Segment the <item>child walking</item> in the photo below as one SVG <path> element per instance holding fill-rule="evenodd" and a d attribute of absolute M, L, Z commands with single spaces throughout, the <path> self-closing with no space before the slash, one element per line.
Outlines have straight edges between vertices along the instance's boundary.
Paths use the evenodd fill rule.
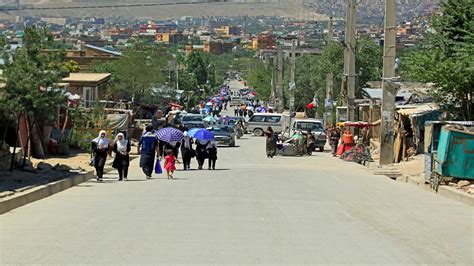
<path fill-rule="evenodd" d="M 166 170 L 168 179 L 173 178 L 174 170 L 175 172 L 176 168 L 175 164 L 177 160 L 177 159 L 174 155 L 172 150 L 167 150 L 166 153 L 167 154 L 165 157 L 165 164 L 164 169 Z"/>

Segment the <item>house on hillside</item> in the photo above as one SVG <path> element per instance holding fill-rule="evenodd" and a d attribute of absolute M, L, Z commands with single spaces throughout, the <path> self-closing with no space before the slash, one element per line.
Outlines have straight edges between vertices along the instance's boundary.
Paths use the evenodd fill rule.
<path fill-rule="evenodd" d="M 91 107 L 97 101 L 105 99 L 105 87 L 107 82 L 110 78 L 111 74 L 109 73 L 70 73 L 70 77 L 63 78 L 63 82 L 68 84 L 68 91 L 72 93 L 77 94 L 81 96 L 81 105 L 85 107 Z"/>
<path fill-rule="evenodd" d="M 115 60 L 119 59 L 122 55 L 120 52 L 112 51 L 104 48 L 91 45 L 86 45 L 80 50 L 72 50 L 66 51 L 65 58 L 66 61 L 72 60 L 78 63 L 82 70 L 87 70 L 93 63 L 98 61 L 101 62 Z"/>

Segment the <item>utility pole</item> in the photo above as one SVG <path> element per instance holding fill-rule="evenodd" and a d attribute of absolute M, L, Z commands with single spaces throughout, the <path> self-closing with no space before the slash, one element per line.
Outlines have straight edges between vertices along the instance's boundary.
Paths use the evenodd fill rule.
<path fill-rule="evenodd" d="M 290 92 L 290 128 L 292 123 L 293 122 L 291 122 L 293 114 L 295 113 L 295 104 L 296 84 L 296 77 L 295 79 L 296 73 L 296 58 L 295 45 L 296 47 L 295 41 L 297 40 L 293 40 L 292 43 L 290 59 L 290 67 L 291 65 L 290 72 L 290 82 L 289 86 Z"/>
<path fill-rule="evenodd" d="M 347 0 L 346 13 L 345 40 L 344 44 L 345 48 L 344 53 L 344 75 L 342 85 L 342 93 L 345 98 L 343 102 L 347 107 L 348 121 L 355 121 L 355 51 L 354 51 L 356 44 L 356 7 L 357 5 L 356 0 Z"/>
<path fill-rule="evenodd" d="M 282 48 L 280 44 L 278 42 L 277 47 L 277 63 L 276 84 L 276 94 L 275 96 L 276 110 L 278 113 L 282 113 L 284 108 L 283 103 L 283 57 Z"/>
<path fill-rule="evenodd" d="M 332 107 L 333 98 L 332 100 L 333 94 L 333 73 L 331 72 L 327 74 L 326 79 L 326 100 L 325 104 L 326 114 L 325 125 L 326 123 L 326 128 L 328 128 L 332 127 L 332 113 L 333 105 Z M 328 31 L 327 42 L 328 46 L 332 43 L 333 39 L 333 19 L 331 16 L 330 19 L 328 23 Z"/>
<path fill-rule="evenodd" d="M 271 90 L 271 94 L 270 101 L 276 110 L 276 97 L 277 93 L 276 90 L 276 86 L 277 80 L 276 82 L 277 76 L 277 56 L 275 55 L 272 59 L 273 66 L 272 71 Z"/>
<path fill-rule="evenodd" d="M 393 82 L 395 75 L 396 37 L 396 0 L 385 0 L 385 15 L 384 38 L 383 72 L 382 87 L 383 88 L 381 120 L 381 136 L 380 165 L 392 164 L 394 161 L 394 152 L 393 148 L 395 134 L 394 129 L 395 100 L 398 87 Z"/>

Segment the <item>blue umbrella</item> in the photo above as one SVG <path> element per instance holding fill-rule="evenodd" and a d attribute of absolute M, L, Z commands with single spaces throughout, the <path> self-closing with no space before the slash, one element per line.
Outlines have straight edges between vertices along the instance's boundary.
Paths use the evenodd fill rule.
<path fill-rule="evenodd" d="M 193 128 L 188 131 L 189 136 L 199 140 L 204 141 L 214 140 L 214 134 L 208 130 L 206 129 L 197 128 Z"/>
<path fill-rule="evenodd" d="M 183 132 L 175 128 L 171 127 L 167 127 L 157 131 L 156 134 L 159 140 L 166 142 L 173 145 L 180 141 L 184 138 Z"/>

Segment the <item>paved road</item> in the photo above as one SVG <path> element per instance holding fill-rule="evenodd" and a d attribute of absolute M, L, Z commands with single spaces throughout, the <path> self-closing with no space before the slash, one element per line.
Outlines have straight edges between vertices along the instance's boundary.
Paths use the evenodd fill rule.
<path fill-rule="evenodd" d="M 177 180 L 165 180 L 163 176 L 147 181 L 134 160 L 129 182 L 116 182 L 117 175 L 111 172 L 104 183 L 88 182 L 40 201 L 22 207 L 0 216 L 0 264 L 145 264 L 234 264 L 238 265 L 251 264 L 285 265 L 304 264 L 422 264 L 473 264 L 473 208 L 409 185 L 392 181 L 384 177 L 370 175 L 363 167 L 335 159 L 326 153 L 316 153 L 311 157 L 266 159 L 263 138 L 247 136 L 238 142 L 239 148 L 223 148 L 219 150 L 218 171 L 205 171 L 176 172 Z"/>

